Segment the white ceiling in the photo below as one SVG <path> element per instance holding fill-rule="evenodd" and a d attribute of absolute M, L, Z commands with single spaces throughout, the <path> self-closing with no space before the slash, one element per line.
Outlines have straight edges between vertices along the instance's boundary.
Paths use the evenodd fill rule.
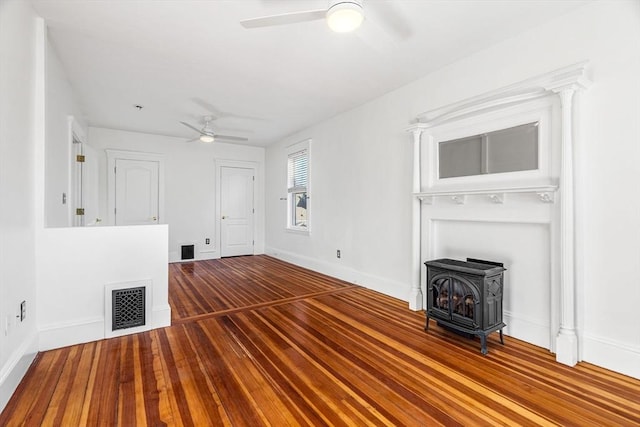
<path fill-rule="evenodd" d="M 299 130 L 361 104 L 417 79 L 449 63 L 538 25 L 586 2 L 575 0 L 365 0 L 366 21 L 356 33 L 340 34 L 330 32 L 324 20 L 248 30 L 239 25 L 240 20 L 274 14 L 327 7 L 327 0 L 146 0 L 33 0 L 34 8 L 47 22 L 50 39 L 67 73 L 88 123 L 94 126 L 190 138 L 195 134 L 178 122 L 185 121 L 201 127 L 203 115 L 211 114 L 217 117 L 213 127 L 217 133 L 249 137 L 251 145 L 265 146 Z M 136 104 L 144 106 L 142 110 L 135 109 Z"/>

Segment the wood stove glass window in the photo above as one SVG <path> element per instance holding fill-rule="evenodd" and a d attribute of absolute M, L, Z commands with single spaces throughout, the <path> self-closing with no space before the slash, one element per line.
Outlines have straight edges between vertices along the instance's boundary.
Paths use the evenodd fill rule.
<path fill-rule="evenodd" d="M 466 284 L 459 280 L 452 278 L 452 290 L 451 294 L 452 304 L 452 314 L 454 314 L 471 319 L 474 319 L 474 310 L 476 301 L 473 290 Z"/>
<path fill-rule="evenodd" d="M 455 278 L 447 277 L 436 279 L 433 283 L 432 289 L 433 295 L 433 308 L 439 310 L 448 318 L 452 315 L 455 315 L 474 320 L 475 306 L 478 302 L 472 288 L 467 284 Z"/>
<path fill-rule="evenodd" d="M 534 170 L 538 169 L 538 121 L 510 128 L 457 139 L 439 142 L 438 147 L 438 158 L 439 178 L 448 178 L 488 174 Z"/>

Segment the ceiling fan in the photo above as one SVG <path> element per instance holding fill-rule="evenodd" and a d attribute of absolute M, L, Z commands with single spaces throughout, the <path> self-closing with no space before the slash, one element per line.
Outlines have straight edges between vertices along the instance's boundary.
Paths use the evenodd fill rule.
<path fill-rule="evenodd" d="M 362 23 L 364 19 L 364 12 L 362 0 L 330 0 L 327 9 L 321 9 L 302 11 L 267 16 L 240 21 L 240 24 L 247 29 L 271 26 L 283 25 L 316 20 L 326 19 L 328 25 L 334 32 L 349 32 L 358 28 Z"/>
<path fill-rule="evenodd" d="M 248 141 L 248 138 L 233 136 L 215 134 L 213 130 L 210 126 L 210 124 L 213 120 L 213 116 L 204 116 L 204 125 L 201 130 L 192 125 L 182 121 L 180 123 L 189 128 L 197 132 L 201 135 L 196 139 L 204 143 L 211 143 L 215 140 L 220 139 L 231 141 L 235 141 L 239 142 Z"/>

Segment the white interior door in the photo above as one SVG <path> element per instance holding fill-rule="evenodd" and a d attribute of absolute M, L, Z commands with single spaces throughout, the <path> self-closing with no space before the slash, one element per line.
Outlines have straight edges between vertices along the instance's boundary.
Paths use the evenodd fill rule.
<path fill-rule="evenodd" d="M 254 190 L 254 170 L 249 168 L 229 167 L 222 167 L 220 171 L 221 187 L 221 257 L 245 255 L 252 255 L 254 251 L 254 208 L 253 204 Z"/>
<path fill-rule="evenodd" d="M 155 161 L 116 159 L 115 165 L 115 206 L 114 211 L 115 225 L 146 225 L 159 223 L 159 163 Z"/>

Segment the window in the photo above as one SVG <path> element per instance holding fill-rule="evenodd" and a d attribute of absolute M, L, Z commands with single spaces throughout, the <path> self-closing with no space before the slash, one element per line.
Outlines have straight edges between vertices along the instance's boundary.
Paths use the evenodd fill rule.
<path fill-rule="evenodd" d="M 307 142 L 302 144 L 296 144 L 288 155 L 288 195 L 287 199 L 288 209 L 288 228 L 293 230 L 308 231 L 309 223 L 309 195 L 308 191 L 309 171 L 309 147 Z"/>
<path fill-rule="evenodd" d="M 533 170 L 538 169 L 538 122 L 453 140 L 439 142 L 439 178 L 447 178 L 520 171 Z"/>

